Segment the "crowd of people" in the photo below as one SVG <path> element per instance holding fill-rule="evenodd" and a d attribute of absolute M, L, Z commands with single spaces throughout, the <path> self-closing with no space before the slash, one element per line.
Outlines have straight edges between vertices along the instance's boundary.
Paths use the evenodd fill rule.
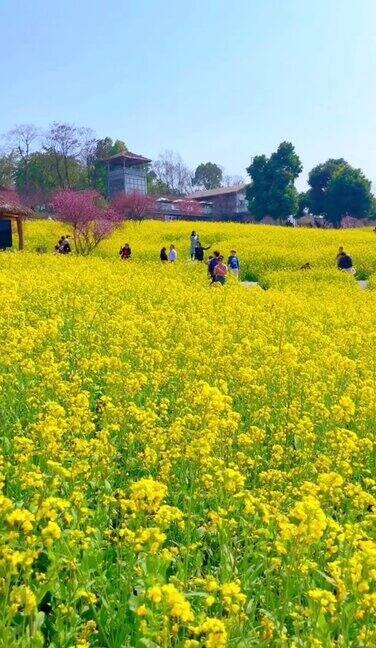
<path fill-rule="evenodd" d="M 207 264 L 208 268 L 208 273 L 211 284 L 216 283 L 225 284 L 228 276 L 229 272 L 233 275 L 238 278 L 240 269 L 240 264 L 235 250 L 231 250 L 230 255 L 226 264 L 223 256 L 219 251 L 215 251 L 209 256 Z M 201 241 L 198 234 L 193 230 L 190 237 L 190 258 L 192 261 L 203 262 L 205 257 L 205 252 L 211 248 L 212 245 L 204 246 Z M 169 254 L 166 247 L 162 247 L 160 254 L 160 260 L 163 262 L 175 262 L 177 259 L 177 252 L 174 245 L 170 245 Z"/>
<path fill-rule="evenodd" d="M 224 257 L 219 251 L 215 251 L 208 258 L 207 267 L 208 265 L 208 273 L 211 283 L 225 283 L 229 273 L 238 279 L 240 270 L 240 264 L 239 259 L 235 250 L 231 250 L 226 265 Z M 205 257 L 205 252 L 211 248 L 211 245 L 205 246 L 201 243 L 199 236 L 194 230 L 190 237 L 190 260 L 204 263 Z M 176 248 L 174 244 L 170 244 L 169 249 L 165 246 L 161 247 L 159 258 L 162 263 L 173 263 L 177 261 L 178 255 Z M 119 252 L 120 259 L 127 261 L 131 259 L 132 253 L 129 243 L 125 243 L 121 248 Z"/>
<path fill-rule="evenodd" d="M 239 279 L 240 265 L 236 250 L 232 249 L 226 263 L 223 255 L 217 250 L 210 255 L 207 262 L 208 274 L 211 284 L 218 283 L 224 285 L 229 274 Z M 211 245 L 203 246 L 197 233 L 193 230 L 190 239 L 190 258 L 192 261 L 203 262 L 205 259 L 205 252 L 211 248 Z M 341 246 L 338 250 L 336 258 L 337 268 L 355 276 L 356 271 L 351 258 Z M 172 263 L 176 262 L 178 258 L 178 254 L 174 244 L 170 244 L 169 249 L 165 246 L 161 247 L 159 258 L 162 263 Z M 127 260 L 131 259 L 132 252 L 129 244 L 127 242 L 119 251 L 120 259 Z M 308 270 L 312 269 L 311 263 L 307 262 L 300 267 L 301 270 Z M 62 237 L 58 244 L 64 247 L 64 242 L 69 237 Z"/>

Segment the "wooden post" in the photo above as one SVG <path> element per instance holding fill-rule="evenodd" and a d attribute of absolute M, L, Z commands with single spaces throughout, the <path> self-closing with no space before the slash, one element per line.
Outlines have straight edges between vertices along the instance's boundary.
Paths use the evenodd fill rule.
<path fill-rule="evenodd" d="M 17 224 L 17 228 L 19 243 L 19 249 L 21 252 L 24 248 L 24 241 L 23 228 L 23 224 L 22 217 L 18 216 L 16 218 Z"/>

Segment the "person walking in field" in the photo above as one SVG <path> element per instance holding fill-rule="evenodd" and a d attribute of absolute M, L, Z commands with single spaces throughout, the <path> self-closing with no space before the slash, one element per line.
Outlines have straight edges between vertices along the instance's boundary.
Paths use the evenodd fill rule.
<path fill-rule="evenodd" d="M 198 241 L 194 251 L 194 260 L 202 262 L 204 259 L 204 251 L 208 250 L 212 246 L 203 247 L 200 241 Z"/>
<path fill-rule="evenodd" d="M 239 259 L 235 250 L 231 250 L 230 255 L 228 259 L 228 267 L 231 274 L 237 278 L 239 277 L 240 267 Z"/>
<path fill-rule="evenodd" d="M 217 264 L 218 264 L 218 260 L 220 256 L 220 252 L 218 251 L 214 251 L 212 256 L 209 261 L 208 266 L 208 273 L 211 280 L 211 284 L 215 282 L 214 270 Z"/>
<path fill-rule="evenodd" d="M 356 274 L 356 270 L 353 265 L 352 260 L 352 259 L 342 248 L 342 252 L 339 253 L 337 257 L 337 266 L 339 270 L 342 270 L 350 274 L 354 275 Z"/>
<path fill-rule="evenodd" d="M 195 256 L 195 250 L 197 245 L 199 241 L 199 237 L 197 233 L 194 231 L 193 230 L 190 236 L 190 254 L 191 260 L 194 260 Z"/>
<path fill-rule="evenodd" d="M 160 252 L 160 258 L 161 262 L 168 262 L 168 257 L 166 249 L 166 247 L 162 247 L 161 251 Z"/>
<path fill-rule="evenodd" d="M 174 245 L 172 243 L 170 246 L 170 250 L 168 256 L 168 261 L 174 263 L 172 262 L 176 262 L 177 258 L 177 252 Z"/>
<path fill-rule="evenodd" d="M 121 259 L 124 260 L 129 260 L 131 257 L 131 249 L 128 243 L 126 243 L 120 250 L 119 254 Z"/>
<path fill-rule="evenodd" d="M 223 285 L 226 283 L 226 279 L 228 275 L 228 268 L 226 264 L 224 262 L 224 258 L 221 254 L 218 258 L 218 262 L 215 267 L 214 270 L 214 281 L 215 283 L 219 283 Z"/>

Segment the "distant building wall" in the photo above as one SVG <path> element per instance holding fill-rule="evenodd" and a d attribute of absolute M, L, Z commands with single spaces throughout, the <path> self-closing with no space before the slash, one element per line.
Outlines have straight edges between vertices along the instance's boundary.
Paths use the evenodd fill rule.
<path fill-rule="evenodd" d="M 213 220 L 225 220 L 240 221 L 249 220 L 250 216 L 248 210 L 246 198 L 246 190 L 247 186 L 244 182 L 240 184 L 227 187 L 221 187 L 210 190 L 202 190 L 192 193 L 188 198 L 200 203 L 203 208 L 203 217 L 209 217 Z"/>

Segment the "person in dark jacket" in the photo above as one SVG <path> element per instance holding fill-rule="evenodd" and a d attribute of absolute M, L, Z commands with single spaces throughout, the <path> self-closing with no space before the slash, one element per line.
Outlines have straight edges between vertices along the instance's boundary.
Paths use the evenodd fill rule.
<path fill-rule="evenodd" d="M 196 246 L 195 249 L 194 257 L 196 261 L 203 261 L 204 257 L 204 251 L 208 250 L 211 246 L 203 247 L 200 241 L 198 241 Z"/>
<path fill-rule="evenodd" d="M 122 260 L 129 260 L 131 257 L 131 249 L 128 243 L 126 243 L 121 249 L 119 253 L 120 256 Z"/>
<path fill-rule="evenodd" d="M 68 239 L 70 238 L 69 235 L 67 235 L 63 237 L 62 246 L 62 252 L 63 254 L 67 254 L 71 253 L 71 247 Z"/>
<path fill-rule="evenodd" d="M 168 262 L 168 257 L 166 249 L 166 247 L 162 247 L 161 251 L 160 252 L 160 258 L 161 262 Z"/>
<path fill-rule="evenodd" d="M 235 250 L 231 250 L 230 255 L 228 258 L 228 262 L 227 263 L 230 273 L 237 278 L 239 277 L 240 268 L 240 264 L 239 259 Z"/>
<path fill-rule="evenodd" d="M 218 264 L 218 260 L 220 255 L 220 251 L 213 251 L 213 256 L 210 260 L 208 266 L 208 272 L 209 276 L 211 279 L 211 283 L 214 283 L 214 270 L 217 264 Z"/>
<path fill-rule="evenodd" d="M 344 251 L 343 251 L 338 255 L 337 260 L 337 266 L 339 270 L 343 270 L 349 273 L 350 274 L 355 274 L 355 269 L 353 266 L 352 260 L 350 256 Z"/>

